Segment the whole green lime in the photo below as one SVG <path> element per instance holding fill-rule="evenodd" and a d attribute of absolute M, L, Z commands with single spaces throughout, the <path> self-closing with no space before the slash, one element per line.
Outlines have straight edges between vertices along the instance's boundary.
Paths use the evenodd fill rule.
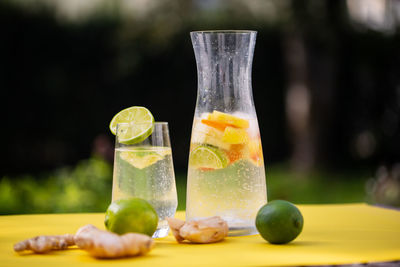
<path fill-rule="evenodd" d="M 301 213 L 297 207 L 293 204 L 287 201 L 283 200 L 274 200 L 261 207 L 257 214 L 256 219 L 256 227 L 259 232 L 264 239 L 269 242 L 273 244 L 284 244 L 289 242 L 293 240 L 301 233 L 303 226 L 303 217 Z"/>
<path fill-rule="evenodd" d="M 140 233 L 152 236 L 155 231 L 157 227 L 158 221 L 158 217 L 156 212 L 152 206 L 146 201 L 142 199 L 138 198 L 131 198 L 129 199 L 121 199 L 111 203 L 108 208 L 106 212 L 105 221 L 105 225 L 108 230 L 115 233 L 120 234 L 124 234 L 130 232 Z"/>

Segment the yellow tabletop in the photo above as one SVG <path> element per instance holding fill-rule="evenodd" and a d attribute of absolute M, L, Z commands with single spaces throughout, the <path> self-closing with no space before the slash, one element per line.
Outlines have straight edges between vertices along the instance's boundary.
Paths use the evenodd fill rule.
<path fill-rule="evenodd" d="M 298 205 L 304 217 L 304 226 L 302 234 L 292 243 L 284 245 L 274 245 L 267 243 L 258 235 L 239 237 L 229 237 L 224 241 L 219 243 L 202 245 L 184 244 L 178 244 L 171 235 L 165 238 L 157 239 L 155 248 L 148 254 L 144 256 L 114 260 L 100 260 L 90 257 L 86 252 L 75 248 L 64 251 L 57 251 L 44 255 L 37 255 L 29 253 L 18 254 L 13 251 L 13 244 L 18 241 L 38 235 L 73 233 L 81 226 L 90 223 L 103 229 L 104 214 L 59 214 L 0 216 L 0 266 L 52 266 L 61 267 L 103 265 L 113 264 L 113 266 L 272 266 L 295 265 L 322 265 L 360 263 L 400 260 L 400 212 L 371 206 L 364 204 L 341 204 L 339 205 Z M 184 219 L 184 212 L 178 212 L 176 217 Z"/>

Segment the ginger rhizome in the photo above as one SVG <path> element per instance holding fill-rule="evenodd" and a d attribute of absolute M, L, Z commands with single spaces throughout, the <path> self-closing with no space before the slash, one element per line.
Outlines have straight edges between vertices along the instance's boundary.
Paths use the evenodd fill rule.
<path fill-rule="evenodd" d="M 19 242 L 14 245 L 14 250 L 17 252 L 21 252 L 25 250 L 30 250 L 36 253 L 46 253 L 52 250 L 59 250 L 66 249 L 70 246 L 75 246 L 74 235 L 70 234 L 64 234 L 66 235 L 43 236 L 39 236 Z"/>
<path fill-rule="evenodd" d="M 173 234 L 178 242 L 181 243 L 185 240 L 195 243 L 212 243 L 217 242 L 223 240 L 227 236 L 228 232 L 228 223 L 218 216 L 215 216 L 200 220 L 183 221 L 178 219 L 172 218 L 167 218 L 168 222 Z"/>
<path fill-rule="evenodd" d="M 145 254 L 153 248 L 154 243 L 150 236 L 136 233 L 128 233 L 120 236 L 110 232 L 101 230 L 90 224 L 80 228 L 75 235 L 70 234 L 50 236 L 39 236 L 22 241 L 14 245 L 14 250 L 18 252 L 26 250 L 30 250 L 36 253 L 46 253 L 55 250 L 66 249 L 70 246 L 76 245 L 81 249 L 85 250 L 92 256 L 98 258 L 115 258 L 139 255 Z"/>
<path fill-rule="evenodd" d="M 92 225 L 87 225 L 80 228 L 77 232 L 74 238 L 76 245 L 80 248 L 87 251 L 92 256 L 99 258 L 115 258 L 139 255 L 147 254 L 153 247 L 154 243 L 150 236 L 136 233 L 128 233 L 121 236 L 110 232 L 101 230 Z"/>

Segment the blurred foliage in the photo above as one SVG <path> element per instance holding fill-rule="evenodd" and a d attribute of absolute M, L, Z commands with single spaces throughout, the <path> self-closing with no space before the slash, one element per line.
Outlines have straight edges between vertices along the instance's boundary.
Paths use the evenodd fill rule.
<path fill-rule="evenodd" d="M 365 183 L 370 176 L 368 171 L 348 171 L 344 172 L 332 171 L 315 170 L 309 173 L 297 173 L 293 171 L 287 166 L 281 164 L 272 167 L 267 170 L 267 174 L 268 196 L 270 200 L 275 199 L 285 199 L 292 202 L 305 204 L 328 203 L 369 202 L 365 189 Z"/>
<path fill-rule="evenodd" d="M 375 177 L 372 178 L 367 181 L 366 187 L 369 198 L 372 202 L 390 206 L 396 206 L 400 207 L 400 164 L 396 164 L 390 168 L 386 166 L 381 166 L 377 169 Z"/>
<path fill-rule="evenodd" d="M 19 177 L 3 177 L 0 182 L 0 214 L 45 213 L 92 212 L 104 212 L 111 201 L 112 175 L 112 165 L 96 156 L 86 160 L 81 161 L 74 167 L 65 167 L 39 177 L 35 177 L 27 175 Z M 278 164 L 267 169 L 267 177 L 268 199 L 285 199 L 300 204 L 364 202 L 395 206 L 400 206 L 400 193 L 392 183 L 399 183 L 399 166 L 395 167 L 391 173 L 384 168 L 378 169 L 376 178 L 372 178 L 368 171 L 337 172 L 319 171 L 314 171 L 310 173 L 297 173 L 289 169 L 288 165 Z M 184 210 L 186 199 L 186 173 L 178 172 L 176 176 L 176 180 L 178 195 L 178 210 Z M 390 176 L 397 175 L 395 179 L 390 180 Z"/>
<path fill-rule="evenodd" d="M 103 212 L 109 204 L 111 200 L 112 167 L 107 161 L 94 157 L 89 159 L 81 161 L 74 167 L 65 167 L 39 177 L 35 177 L 27 175 L 19 177 L 3 177 L 0 182 L 0 214 L 37 213 L 44 213 L 85 212 Z"/>

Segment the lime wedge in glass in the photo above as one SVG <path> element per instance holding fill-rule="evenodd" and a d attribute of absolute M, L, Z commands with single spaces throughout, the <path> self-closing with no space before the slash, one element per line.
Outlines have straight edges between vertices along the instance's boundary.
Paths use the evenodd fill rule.
<path fill-rule="evenodd" d="M 141 169 L 143 169 L 165 158 L 161 155 L 155 152 L 138 152 L 124 151 L 126 152 L 121 152 L 120 157 L 127 162 L 136 168 Z"/>
<path fill-rule="evenodd" d="M 152 133 L 154 126 L 154 118 L 150 111 L 144 107 L 136 106 L 125 109 L 116 114 L 111 121 L 109 127 L 112 133 L 116 135 L 117 128 L 117 124 L 124 123 L 127 123 L 118 129 L 118 138 L 119 142 L 127 144 L 133 144 L 141 142 L 147 138 Z"/>
<path fill-rule="evenodd" d="M 221 150 L 215 147 L 210 146 L 206 145 L 200 145 L 190 153 L 190 157 L 189 162 L 190 165 L 196 168 L 213 169 L 221 169 L 226 167 L 228 163 L 228 159 L 225 153 Z"/>

